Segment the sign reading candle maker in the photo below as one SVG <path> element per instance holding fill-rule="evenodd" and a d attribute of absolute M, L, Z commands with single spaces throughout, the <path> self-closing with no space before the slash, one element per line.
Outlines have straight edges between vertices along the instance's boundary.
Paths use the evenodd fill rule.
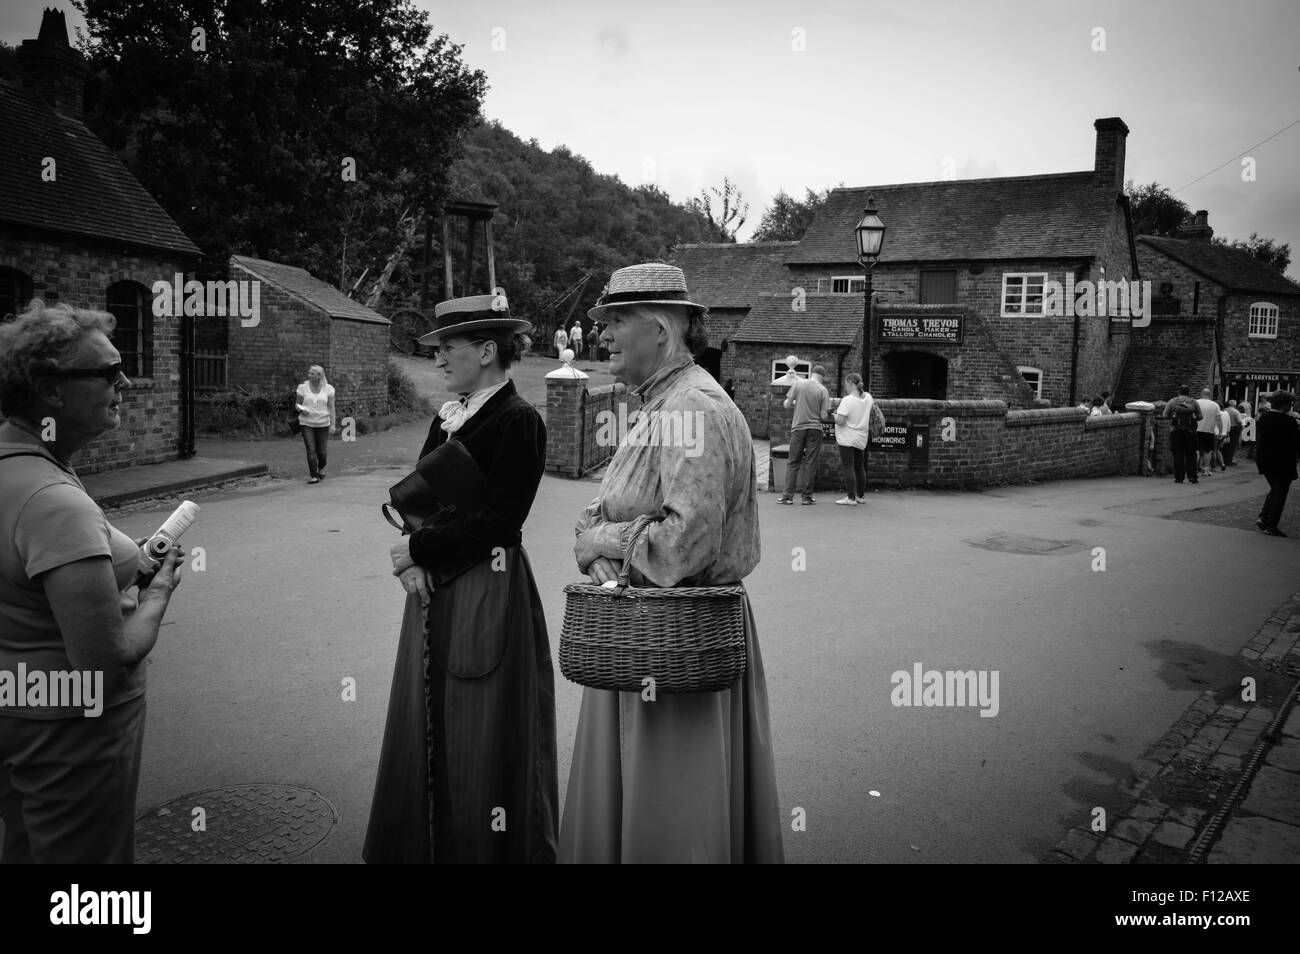
<path fill-rule="evenodd" d="M 941 316 L 914 315 L 910 316 L 881 316 L 880 321 L 880 340 L 889 342 L 902 341 L 928 341 L 960 344 L 962 339 L 962 318 L 958 316 Z"/>

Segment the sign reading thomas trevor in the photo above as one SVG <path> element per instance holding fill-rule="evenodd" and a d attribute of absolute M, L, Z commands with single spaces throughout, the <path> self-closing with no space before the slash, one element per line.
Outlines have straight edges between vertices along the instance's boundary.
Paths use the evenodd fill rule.
<path fill-rule="evenodd" d="M 962 316 L 942 316 L 915 315 L 911 316 L 881 316 L 880 341 L 927 341 L 960 344 L 962 340 Z"/>

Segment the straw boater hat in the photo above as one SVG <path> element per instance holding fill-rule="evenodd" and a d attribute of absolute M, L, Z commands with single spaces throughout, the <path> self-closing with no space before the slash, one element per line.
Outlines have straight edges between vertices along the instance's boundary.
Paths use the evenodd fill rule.
<path fill-rule="evenodd" d="M 441 338 L 481 330 L 509 329 L 514 332 L 522 332 L 532 329 L 532 324 L 528 320 L 511 318 L 505 296 L 481 295 L 447 300 L 436 305 L 434 312 L 435 330 L 418 338 L 420 344 L 437 344 Z"/>
<path fill-rule="evenodd" d="M 696 310 L 692 313 L 692 319 L 702 319 L 707 313 L 707 307 L 689 300 L 684 272 L 678 267 L 660 263 L 645 263 L 622 268 L 614 272 L 596 304 L 587 313 L 593 320 L 602 321 L 607 311 L 613 308 L 645 304 L 684 305 Z"/>

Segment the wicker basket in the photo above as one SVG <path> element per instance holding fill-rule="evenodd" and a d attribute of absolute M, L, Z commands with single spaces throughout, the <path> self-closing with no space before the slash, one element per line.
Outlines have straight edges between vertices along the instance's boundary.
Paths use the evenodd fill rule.
<path fill-rule="evenodd" d="M 645 678 L 653 678 L 656 693 L 716 692 L 731 687 L 746 669 L 744 588 L 740 585 L 705 587 L 633 587 L 628 585 L 630 553 L 650 522 L 645 522 L 630 538 L 616 588 L 606 588 L 591 583 L 565 585 L 566 604 L 559 649 L 560 670 L 568 680 L 591 688 L 640 692 L 646 687 Z"/>

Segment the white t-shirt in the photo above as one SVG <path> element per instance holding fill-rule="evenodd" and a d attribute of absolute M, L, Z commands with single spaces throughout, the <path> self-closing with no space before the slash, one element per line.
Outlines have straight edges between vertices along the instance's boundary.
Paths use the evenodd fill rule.
<path fill-rule="evenodd" d="M 1201 398 L 1196 400 L 1202 412 L 1202 418 L 1198 423 L 1197 432 L 1215 434 L 1217 427 L 1219 409 L 1217 403 L 1209 399 Z"/>
<path fill-rule="evenodd" d="M 1231 425 L 1231 421 L 1230 416 L 1226 410 L 1221 409 L 1219 413 L 1221 428 L 1221 436 L 1225 437 L 1229 436 Z"/>
<path fill-rule="evenodd" d="M 297 391 L 298 403 L 306 409 L 306 413 L 299 412 L 299 423 L 304 426 L 321 427 L 329 426 L 330 422 L 329 405 L 329 398 L 335 394 L 334 386 L 327 384 L 322 384 L 320 392 L 314 392 L 309 382 L 304 382 L 299 384 Z"/>
<path fill-rule="evenodd" d="M 845 415 L 846 423 L 842 425 L 837 423 L 835 429 L 837 444 L 858 449 L 865 449 L 868 445 L 871 410 L 874 400 L 868 392 L 861 397 L 847 395 L 841 399 L 835 413 Z"/>

